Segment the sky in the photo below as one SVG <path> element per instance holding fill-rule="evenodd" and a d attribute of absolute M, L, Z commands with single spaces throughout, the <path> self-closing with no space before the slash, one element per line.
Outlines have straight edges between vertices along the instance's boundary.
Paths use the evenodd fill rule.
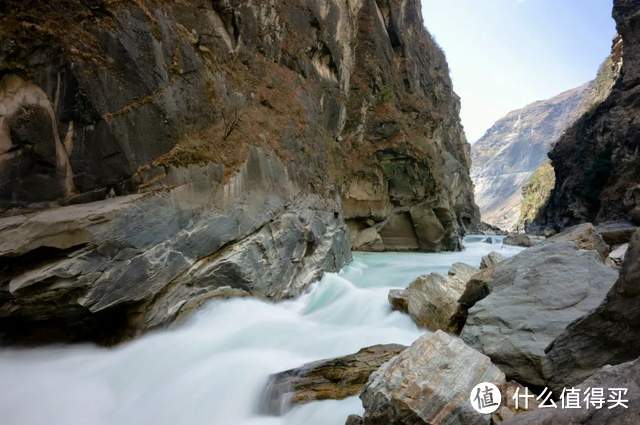
<path fill-rule="evenodd" d="M 474 143 L 496 121 L 512 110 L 520 108 L 538 100 L 543 100 L 580 85 L 594 78 L 598 68 L 610 52 L 611 41 L 615 33 L 615 24 L 611 16 L 612 0 L 421 0 L 425 25 L 445 52 L 450 68 L 455 92 L 461 97 L 461 117 L 469 143 Z"/>

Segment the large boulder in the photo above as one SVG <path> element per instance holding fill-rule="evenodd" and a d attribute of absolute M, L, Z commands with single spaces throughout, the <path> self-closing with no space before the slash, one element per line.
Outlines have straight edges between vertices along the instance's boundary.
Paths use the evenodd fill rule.
<path fill-rule="evenodd" d="M 563 386 L 576 384 L 587 377 L 600 367 L 609 364 L 617 364 L 635 359 L 640 354 L 640 230 L 633 235 L 619 278 L 602 303 L 593 311 L 573 323 L 555 339 L 546 352 L 548 373 L 551 378 L 551 385 L 557 389 Z"/>
<path fill-rule="evenodd" d="M 419 338 L 407 349 L 383 365 L 371 375 L 367 384 L 360 396 L 365 410 L 363 421 L 364 425 L 458 424 L 463 425 L 490 424 L 490 416 L 481 414 L 475 411 L 468 400 L 471 390 L 479 383 L 488 382 L 498 385 L 505 383 L 505 376 L 497 367 L 492 364 L 489 358 L 466 345 L 459 339 L 449 335 L 442 331 L 438 331 Z"/>
<path fill-rule="evenodd" d="M 615 281 L 617 274 L 614 270 L 604 265 L 595 251 L 582 251 L 577 249 L 572 241 L 543 244 L 526 250 L 496 267 L 487 288 L 491 293 L 470 308 L 461 336 L 466 343 L 486 354 L 511 378 L 519 382 L 536 386 L 544 386 L 546 382 L 543 367 L 546 347 L 571 323 L 599 305 Z"/>
<path fill-rule="evenodd" d="M 591 223 L 583 223 L 566 229 L 548 239 L 549 242 L 568 241 L 574 243 L 578 249 L 597 251 L 602 260 L 606 259 L 610 251 L 610 248 L 596 229 Z"/>
<path fill-rule="evenodd" d="M 361 349 L 357 353 L 333 359 L 314 362 L 270 376 L 262 398 L 261 409 L 264 413 L 278 415 L 284 413 L 295 405 L 316 400 L 341 399 L 359 394 L 366 383 L 370 375 L 384 363 L 402 352 L 407 347 L 397 344 L 378 345 Z"/>
<path fill-rule="evenodd" d="M 580 408 L 561 408 L 562 402 L 558 401 L 558 408 L 541 408 L 524 414 L 518 415 L 506 421 L 503 425 L 600 425 L 604 424 L 619 425 L 635 425 L 640 423 L 640 359 L 622 364 L 602 367 L 588 379 L 577 386 Z M 625 390 L 621 397 L 627 407 L 615 406 L 610 398 L 616 398 L 621 388 Z M 589 396 L 594 389 L 602 390 L 603 402 L 600 406 L 595 396 Z M 587 405 L 589 401 L 597 403 Z M 562 393 L 555 393 L 556 398 Z"/>
<path fill-rule="evenodd" d="M 419 326 L 433 330 L 441 329 L 447 331 L 454 331 L 453 319 L 458 309 L 458 300 L 464 291 L 466 283 L 479 269 L 463 263 L 454 263 L 445 277 L 437 273 L 420 276 L 411 283 L 406 290 L 399 292 L 395 291 L 389 294 L 389 301 L 401 308 L 401 299 L 406 299 L 407 311 L 415 323 Z"/>

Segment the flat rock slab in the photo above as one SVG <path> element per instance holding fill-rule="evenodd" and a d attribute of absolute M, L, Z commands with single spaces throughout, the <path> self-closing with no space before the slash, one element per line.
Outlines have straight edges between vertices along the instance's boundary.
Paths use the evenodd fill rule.
<path fill-rule="evenodd" d="M 275 374 L 270 377 L 264 393 L 261 409 L 264 413 L 275 415 L 283 414 L 294 405 L 317 400 L 333 399 L 338 400 L 359 394 L 371 374 L 383 364 L 403 351 L 407 347 L 397 344 L 373 346 L 361 349 L 357 353 L 333 359 L 310 363 L 297 368 Z"/>

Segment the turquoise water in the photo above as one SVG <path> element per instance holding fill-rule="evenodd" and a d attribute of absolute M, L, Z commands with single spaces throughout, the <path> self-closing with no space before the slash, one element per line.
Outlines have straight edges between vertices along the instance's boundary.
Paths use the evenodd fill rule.
<path fill-rule="evenodd" d="M 328 274 L 306 294 L 295 300 L 274 304 L 251 299 L 238 299 L 211 303 L 179 328 L 153 333 L 117 348 L 107 349 L 89 345 L 0 351 L 0 415 L 3 424 L 14 425 L 250 425 L 342 425 L 348 414 L 362 412 L 358 397 L 340 401 L 315 402 L 295 408 L 282 418 L 256 415 L 256 406 L 268 375 L 312 361 L 352 353 L 363 347 L 381 343 L 399 343 L 408 345 L 423 333 L 406 315 L 390 310 L 387 300 L 388 289 L 405 287 L 418 275 L 433 272 L 446 273 L 452 263 L 459 261 L 478 266 L 482 256 L 494 249 L 509 257 L 518 252 L 519 248 L 504 246 L 498 241 L 486 244 L 486 238 L 467 238 L 464 252 L 431 254 L 407 253 L 355 253 L 353 262 L 339 273 Z"/>

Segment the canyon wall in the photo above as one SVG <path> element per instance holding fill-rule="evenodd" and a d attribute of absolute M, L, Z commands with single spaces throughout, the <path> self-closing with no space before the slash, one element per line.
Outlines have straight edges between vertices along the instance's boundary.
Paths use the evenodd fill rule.
<path fill-rule="evenodd" d="M 213 298 L 250 295 L 276 300 L 298 295 L 326 271 L 338 271 L 350 258 L 350 247 L 377 250 L 391 249 L 432 251 L 461 248 L 460 236 L 480 223 L 468 172 L 469 152 L 459 120 L 459 100 L 453 92 L 444 55 L 424 28 L 419 1 L 371 0 L 296 0 L 253 2 L 240 0 L 113 2 L 98 0 L 65 0 L 54 3 L 11 0 L 0 4 L 0 340 L 26 342 L 93 340 L 109 344 L 176 320 Z"/>
<path fill-rule="evenodd" d="M 620 37 L 614 41 L 612 51 L 613 63 L 621 69 L 609 96 L 578 119 L 559 140 L 549 154 L 556 174 L 555 186 L 548 203 L 533 225 L 539 227 L 561 228 L 580 222 L 601 222 L 615 220 L 632 220 L 640 224 L 640 159 L 639 155 L 640 109 L 637 100 L 640 89 L 640 38 L 638 2 L 629 0 L 615 0 L 613 14 Z"/>

